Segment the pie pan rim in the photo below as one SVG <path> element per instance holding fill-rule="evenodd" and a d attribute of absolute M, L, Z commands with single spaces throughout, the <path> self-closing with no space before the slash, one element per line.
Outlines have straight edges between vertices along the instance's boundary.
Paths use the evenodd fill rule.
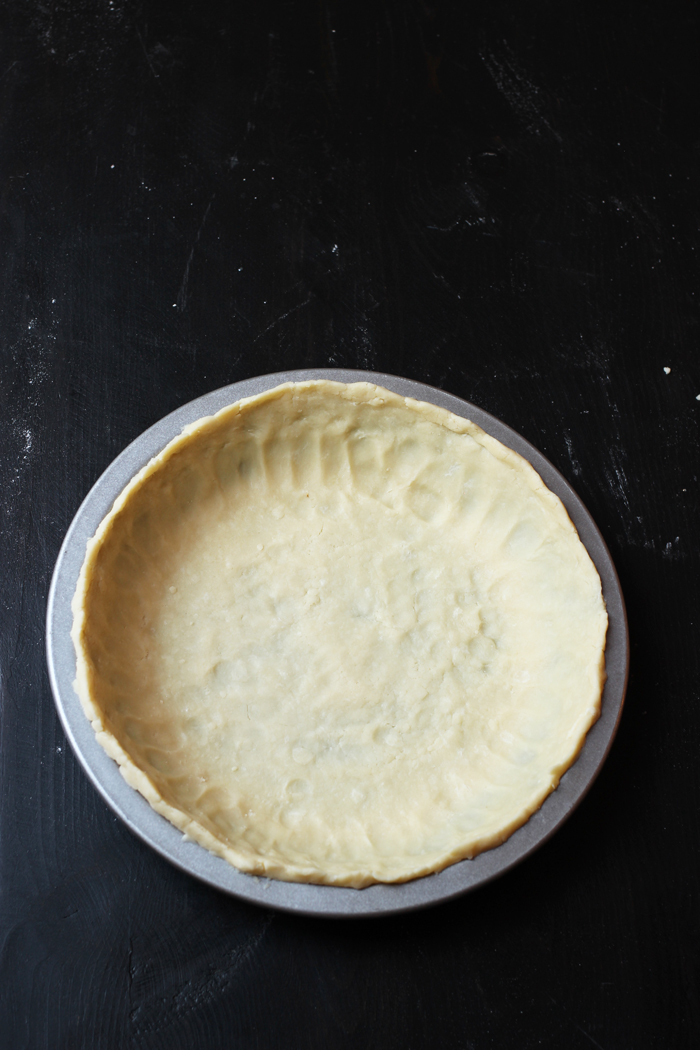
<path fill-rule="evenodd" d="M 93 486 L 76 514 L 59 554 L 50 590 L 47 617 L 47 651 L 50 679 L 58 712 L 70 742 L 88 776 L 112 809 L 138 836 L 172 863 L 208 884 L 250 902 L 301 914 L 343 917 L 395 914 L 445 901 L 492 880 L 528 856 L 555 832 L 586 794 L 606 758 L 619 722 L 627 680 L 629 649 L 626 615 L 621 589 L 610 554 L 590 514 L 566 480 L 538 450 L 500 420 L 472 404 L 423 383 L 381 373 L 339 369 L 310 369 L 264 375 L 212 391 L 172 412 L 142 434 L 117 457 Z M 70 636 L 72 621 L 71 604 L 87 543 L 121 491 L 136 473 L 187 425 L 236 401 L 284 383 L 323 379 L 345 382 L 369 382 L 414 399 L 435 404 L 471 421 L 529 461 L 548 487 L 561 498 L 601 578 L 609 619 L 606 659 L 607 680 L 603 694 L 601 717 L 590 730 L 580 755 L 536 813 L 501 845 L 434 874 L 399 884 L 375 884 L 362 890 L 274 880 L 243 874 L 196 843 L 183 841 L 182 833 L 161 816 L 121 777 L 117 765 L 101 748 L 73 688 L 75 656 Z"/>

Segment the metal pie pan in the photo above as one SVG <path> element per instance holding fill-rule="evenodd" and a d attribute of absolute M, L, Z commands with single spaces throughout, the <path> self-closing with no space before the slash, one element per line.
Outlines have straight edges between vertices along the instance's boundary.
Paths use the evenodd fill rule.
<path fill-rule="evenodd" d="M 359 917 L 400 913 L 447 901 L 494 879 L 524 859 L 551 836 L 585 796 L 607 756 L 620 719 L 627 681 L 629 648 L 624 601 L 612 559 L 594 521 L 568 482 L 532 445 L 498 419 L 466 401 L 418 382 L 381 373 L 336 369 L 311 369 L 270 374 L 239 382 L 204 395 L 166 416 L 130 444 L 99 478 L 78 510 L 61 548 L 53 576 L 47 611 L 47 653 L 50 678 L 57 709 L 67 736 L 83 768 L 106 802 L 131 830 L 173 864 L 215 888 L 266 907 L 315 916 Z M 75 655 L 70 635 L 72 621 L 71 604 L 88 541 L 128 481 L 188 424 L 240 399 L 263 392 L 282 383 L 326 378 L 341 382 L 368 381 L 414 399 L 430 402 L 468 419 L 528 460 L 551 490 L 561 498 L 600 575 L 609 618 L 606 652 L 607 679 L 603 695 L 601 716 L 589 732 L 580 756 L 536 813 L 502 845 L 448 867 L 439 873 L 400 884 L 376 884 L 361 890 L 278 881 L 244 874 L 196 843 L 184 841 L 181 833 L 158 813 L 122 778 L 117 765 L 102 749 L 74 691 Z"/>

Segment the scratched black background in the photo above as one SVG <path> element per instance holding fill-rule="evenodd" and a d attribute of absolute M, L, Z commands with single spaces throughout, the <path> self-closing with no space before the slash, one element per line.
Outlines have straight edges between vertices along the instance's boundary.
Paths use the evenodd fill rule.
<path fill-rule="evenodd" d="M 0 1047 L 4 1050 L 420 1050 L 447 1046 L 456 1050 L 638 1050 L 700 1046 L 698 542 L 700 169 L 699 8 L 694 2 L 527 0 L 481 3 L 404 0 L 257 0 L 253 3 L 110 0 L 5 0 L 0 13 L 0 546 Z M 456 903 L 400 919 L 343 923 L 290 917 L 238 903 L 180 874 L 129 834 L 89 786 L 59 728 L 46 676 L 43 639 L 46 592 L 60 542 L 84 494 L 118 451 L 162 415 L 210 389 L 268 370 L 327 365 L 377 369 L 428 381 L 497 414 L 542 449 L 578 490 L 598 522 L 616 560 L 629 608 L 633 664 L 626 711 L 610 760 L 585 803 L 555 838 L 519 869 Z"/>

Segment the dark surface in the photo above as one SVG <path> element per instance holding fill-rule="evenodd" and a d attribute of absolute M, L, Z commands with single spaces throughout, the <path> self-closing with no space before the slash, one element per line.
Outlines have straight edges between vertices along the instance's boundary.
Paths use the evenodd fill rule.
<path fill-rule="evenodd" d="M 11 1050 L 214 1050 L 218 1048 L 560 1050 L 695 1047 L 700 1039 L 698 868 L 698 589 L 700 96 L 697 73 L 699 10 L 695 3 L 437 2 L 134 3 L 123 0 L 7 1 L 0 11 L 0 320 L 1 554 L 0 593 L 0 1048 Z M 294 918 L 243 905 L 188 879 L 133 838 L 101 801 L 64 743 L 47 683 L 43 639 L 47 584 L 62 537 L 87 488 L 124 445 L 162 415 L 202 392 L 263 371 L 327 365 L 384 370 L 438 385 L 500 416 L 542 450 L 572 482 L 598 522 L 616 562 L 629 608 L 633 672 L 622 726 L 605 769 L 579 811 L 541 851 L 503 879 L 452 904 L 405 918 L 352 923 Z"/>

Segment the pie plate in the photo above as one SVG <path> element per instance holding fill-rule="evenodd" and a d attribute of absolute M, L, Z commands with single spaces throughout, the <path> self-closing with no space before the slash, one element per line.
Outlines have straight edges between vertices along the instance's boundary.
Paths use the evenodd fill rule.
<path fill-rule="evenodd" d="M 74 518 L 59 553 L 50 590 L 47 615 L 47 653 L 50 678 L 57 709 L 68 739 L 88 776 L 111 808 L 138 836 L 176 866 L 216 888 L 263 906 L 302 914 L 333 917 L 358 917 L 406 912 L 449 900 L 490 881 L 526 858 L 557 830 L 587 793 L 609 752 L 621 715 L 628 675 L 629 645 L 624 602 L 615 568 L 603 539 L 588 511 L 566 480 L 531 444 L 495 417 L 461 399 L 421 383 L 381 373 L 336 369 L 311 369 L 260 376 L 213 391 L 181 407 L 144 432 L 117 457 L 92 488 Z M 606 652 L 606 678 L 600 718 L 588 733 L 581 754 L 537 812 L 501 845 L 432 875 L 397 884 L 375 884 L 361 890 L 281 881 L 243 874 L 195 842 L 190 842 L 122 778 L 118 767 L 99 744 L 74 690 L 75 654 L 70 635 L 72 623 L 71 602 L 85 554 L 86 545 L 122 490 L 135 474 L 189 424 L 238 400 L 259 394 L 280 384 L 319 379 L 373 383 L 415 400 L 430 402 L 478 424 L 483 430 L 528 460 L 544 481 L 562 501 L 600 575 L 609 618 Z"/>

